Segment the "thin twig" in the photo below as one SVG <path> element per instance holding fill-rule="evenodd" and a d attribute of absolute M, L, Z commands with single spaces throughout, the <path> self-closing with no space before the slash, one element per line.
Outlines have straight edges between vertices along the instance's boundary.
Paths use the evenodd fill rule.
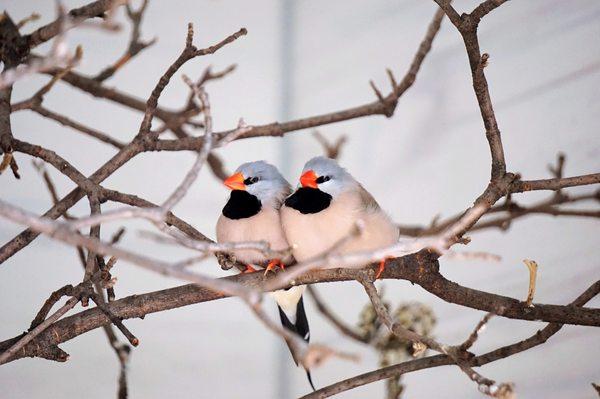
<path fill-rule="evenodd" d="M 441 355 L 437 355 L 424 358 L 412 360 L 376 370 L 340 381 L 304 396 L 300 399 L 312 399 L 329 397 L 348 390 L 384 379 L 401 375 L 414 371 L 453 364 L 449 356 Z M 474 358 L 469 361 L 473 367 L 482 366 L 497 360 L 506 358 L 544 343 L 561 329 L 562 325 L 553 323 L 549 323 L 544 329 L 538 331 L 533 335 L 526 339 L 507 346 L 502 347 Z M 600 280 L 593 284 L 572 303 L 573 306 L 582 306 L 594 297 L 600 292 Z"/>
<path fill-rule="evenodd" d="M 81 7 L 71 10 L 66 14 L 70 20 L 65 28 L 64 18 L 59 16 L 56 20 L 39 28 L 30 34 L 26 36 L 29 47 L 34 48 L 41 44 L 54 38 L 64 32 L 65 30 L 74 28 L 80 23 L 87 19 L 97 17 L 108 11 L 116 5 L 124 4 L 122 2 L 118 2 L 114 0 L 98 0 Z"/>
<path fill-rule="evenodd" d="M 312 297 L 319 312 L 328 320 L 343 334 L 357 341 L 367 344 L 370 342 L 367 338 L 360 334 L 353 328 L 347 325 L 343 320 L 333 313 L 333 312 L 326 304 L 318 292 L 316 288 L 312 286 L 308 286 L 307 290 L 311 297 Z"/>
<path fill-rule="evenodd" d="M 91 297 L 96 304 L 102 311 L 104 313 L 108 316 L 110 320 L 123 334 L 127 338 L 131 345 L 138 346 L 139 342 L 138 338 L 129 331 L 122 322 L 122 320 L 113 314 L 110 309 L 106 306 L 103 300 L 99 299 L 98 294 L 91 295 Z"/>
<path fill-rule="evenodd" d="M 458 348 L 462 351 L 466 351 L 471 348 L 485 328 L 487 324 L 495 315 L 495 313 L 489 312 L 480 320 L 472 332 L 469 336 Z"/>
<path fill-rule="evenodd" d="M 340 155 L 343 146 L 347 140 L 347 136 L 345 135 L 340 136 L 333 144 L 324 137 L 319 131 L 316 130 L 312 133 L 315 138 L 321 145 L 325 154 L 329 158 L 334 159 L 338 159 Z"/>
<path fill-rule="evenodd" d="M 111 65 L 107 67 L 96 75 L 93 79 L 99 82 L 102 82 L 111 77 L 128 62 L 142 51 L 155 43 L 157 39 L 155 38 L 149 41 L 141 41 L 140 38 L 141 34 L 140 29 L 143 16 L 148 4 L 148 0 L 143 0 L 139 10 L 133 10 L 129 1 L 125 3 L 126 14 L 132 24 L 130 41 L 124 54 L 116 61 Z"/>
<path fill-rule="evenodd" d="M 28 343 L 32 340 L 71 309 L 79 302 L 79 298 L 70 298 L 64 305 L 29 332 L 10 348 L 0 354 L 0 364 L 4 364 L 14 355 Z"/>
<path fill-rule="evenodd" d="M 430 348 L 450 357 L 453 361 L 463 372 L 468 378 L 477 383 L 480 391 L 485 394 L 494 397 L 503 397 L 508 392 L 512 392 L 512 385 L 506 383 L 496 384 L 496 382 L 483 376 L 479 373 L 473 370 L 462 357 L 461 347 L 450 347 L 439 343 L 431 338 L 420 335 L 403 327 L 401 324 L 394 322 L 378 293 L 373 283 L 365 275 L 361 275 L 358 280 L 363 286 L 368 295 L 379 318 L 388 328 L 395 335 L 401 339 L 409 341 L 415 344 L 423 344 Z"/>

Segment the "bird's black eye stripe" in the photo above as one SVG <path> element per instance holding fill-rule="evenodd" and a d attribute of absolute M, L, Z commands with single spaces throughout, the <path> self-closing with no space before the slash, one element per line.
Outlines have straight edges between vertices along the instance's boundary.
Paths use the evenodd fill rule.
<path fill-rule="evenodd" d="M 249 177 L 245 179 L 244 182 L 245 185 L 250 185 L 257 182 L 260 179 L 257 177 Z"/>
<path fill-rule="evenodd" d="M 323 183 L 330 180 L 330 177 L 328 176 L 321 176 L 316 179 L 316 183 L 319 184 Z"/>

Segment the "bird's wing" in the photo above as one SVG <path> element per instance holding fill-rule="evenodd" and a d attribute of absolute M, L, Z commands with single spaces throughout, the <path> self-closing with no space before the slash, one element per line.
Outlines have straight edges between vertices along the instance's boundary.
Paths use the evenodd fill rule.
<path fill-rule="evenodd" d="M 360 184 L 359 183 L 358 190 L 360 196 L 361 202 L 364 206 L 366 211 L 377 211 L 381 209 L 379 205 L 372 195 Z"/>

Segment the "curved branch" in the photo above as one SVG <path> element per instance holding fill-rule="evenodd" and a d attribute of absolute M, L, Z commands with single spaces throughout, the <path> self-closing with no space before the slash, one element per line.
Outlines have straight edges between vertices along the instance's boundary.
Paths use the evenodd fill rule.
<path fill-rule="evenodd" d="M 600 310 L 569 305 L 565 306 L 537 304 L 530 308 L 523 302 L 510 298 L 463 287 L 446 279 L 438 271 L 439 264 L 433 255 L 425 251 L 389 261 L 381 277 L 387 279 L 404 279 L 419 285 L 428 291 L 446 301 L 481 310 L 497 312 L 499 316 L 528 320 L 538 320 L 569 324 L 600 326 Z M 114 315 L 122 319 L 139 318 L 149 314 L 189 305 L 226 298 L 227 295 L 191 284 L 129 297 L 110 302 L 107 306 Z M 50 348 L 111 322 L 100 309 L 93 308 L 58 321 L 10 360 L 14 360 L 24 357 L 41 356 Z M 299 285 L 356 280 L 363 270 L 349 269 L 327 269 L 309 272 L 293 281 L 295 285 Z M 259 273 L 238 275 L 218 279 L 224 282 L 241 284 L 246 287 L 260 289 L 276 276 L 266 277 Z M 12 339 L 0 343 L 0 352 L 10 346 Z M 378 263 L 370 266 L 374 272 L 378 267 Z"/>
<path fill-rule="evenodd" d="M 514 182 L 510 188 L 510 192 L 515 193 L 540 190 L 549 190 L 556 191 L 563 188 L 586 185 L 595 184 L 600 183 L 600 173 L 593 173 L 595 174 L 590 174 L 564 178 L 540 179 L 542 180 L 518 181 Z"/>
<path fill-rule="evenodd" d="M 140 29 L 143 16 L 148 4 L 148 0 L 143 0 L 143 1 L 138 10 L 133 10 L 130 3 L 125 3 L 126 14 L 131 23 L 131 30 L 129 43 L 125 52 L 117 61 L 106 67 L 95 76 L 94 80 L 102 82 L 111 77 L 121 68 L 139 53 L 156 42 L 156 38 L 149 41 L 140 41 L 141 32 Z"/>
<path fill-rule="evenodd" d="M 438 355 L 414 360 L 408 361 L 366 373 L 340 381 L 304 396 L 300 399 L 305 399 L 326 398 L 351 389 L 388 378 L 395 377 L 411 372 L 436 367 L 454 364 L 451 358 L 444 355 Z M 473 358 L 467 363 L 473 367 L 482 366 L 491 362 L 508 357 L 544 343 L 562 328 L 561 324 L 550 323 L 543 329 L 538 331 L 533 335 L 526 339 Z M 600 281 L 597 281 L 575 300 L 570 304 L 573 306 L 582 306 L 594 297 L 600 292 Z"/>
<path fill-rule="evenodd" d="M 93 128 L 84 125 L 65 116 L 52 111 L 40 105 L 36 105 L 31 107 L 31 111 L 35 112 L 44 117 L 55 121 L 63 125 L 79 131 L 100 141 L 111 145 L 121 150 L 125 145 L 125 144 Z"/>
<path fill-rule="evenodd" d="M 53 151 L 49 150 L 37 145 L 32 144 L 15 139 L 13 139 L 12 142 L 15 150 L 43 160 L 56 168 L 60 172 L 70 179 L 79 187 L 86 192 L 89 193 L 93 192 L 97 190 L 97 186 L 62 157 Z"/>
<path fill-rule="evenodd" d="M 91 78 L 74 71 L 69 71 L 60 79 L 64 82 L 84 92 L 88 93 L 97 98 L 102 98 L 134 110 L 144 112 L 146 107 L 145 101 L 139 98 L 124 92 L 120 91 L 116 88 L 110 88 Z M 177 111 L 158 106 L 154 114 L 166 123 L 176 120 L 181 116 Z M 53 69 L 45 73 L 55 76 L 62 71 L 59 69 Z"/>
<path fill-rule="evenodd" d="M 319 312 L 339 330 L 343 334 L 357 341 L 365 344 L 369 344 L 370 340 L 365 336 L 362 335 L 336 315 L 327 305 L 314 286 L 307 286 L 307 290 L 314 302 Z"/>
<path fill-rule="evenodd" d="M 548 214 L 555 216 L 567 216 L 600 217 L 597 211 L 582 211 L 563 209 L 558 205 L 571 204 L 592 200 L 596 201 L 600 200 L 600 190 L 596 190 L 595 192 L 578 195 L 571 195 L 558 191 L 549 198 L 532 204 L 527 206 L 523 206 L 511 200 L 495 205 L 488 210 L 485 216 L 490 217 L 489 219 L 481 219 L 474 226 L 469 229 L 470 234 L 475 231 L 493 227 L 497 227 L 503 230 L 507 229 L 513 221 L 528 215 L 539 213 Z M 437 217 L 433 218 L 432 222 L 428 226 L 424 225 L 398 225 L 399 230 L 401 235 L 408 236 L 419 237 L 438 234 L 460 219 L 462 213 L 441 220 Z M 493 218 L 491 218 L 492 214 L 506 213 L 504 215 Z"/>
<path fill-rule="evenodd" d="M 124 193 L 115 190 L 103 189 L 101 194 L 102 198 L 108 200 L 140 208 L 157 208 L 160 206 L 138 196 Z M 188 223 L 174 215 L 170 210 L 166 215 L 165 223 L 174 226 L 193 239 L 203 241 L 212 241 Z"/>
<path fill-rule="evenodd" d="M 474 18 L 477 23 L 486 15 L 504 3 L 509 0 L 486 0 L 480 4 L 471 12 L 471 16 Z"/>
<path fill-rule="evenodd" d="M 450 4 L 448 0 L 434 0 L 446 14 L 459 31 L 463 39 L 467 53 L 471 70 L 473 87 L 479 106 L 481 115 L 483 120 L 492 160 L 491 176 L 492 180 L 499 180 L 506 172 L 506 163 L 502 144 L 501 135 L 495 115 L 492 103 L 488 85 L 484 70 L 489 56 L 486 54 L 481 54 L 477 32 L 477 28 L 479 19 L 475 18 L 468 14 L 459 15 Z"/>
<path fill-rule="evenodd" d="M 79 22 L 89 18 L 100 17 L 107 11 L 111 9 L 116 4 L 115 0 L 98 0 L 81 7 L 69 11 L 67 15 L 75 22 Z M 60 18 L 50 23 L 39 28 L 30 34 L 26 35 L 27 42 L 30 49 L 32 49 L 45 42 L 50 40 L 62 32 L 64 23 Z"/>

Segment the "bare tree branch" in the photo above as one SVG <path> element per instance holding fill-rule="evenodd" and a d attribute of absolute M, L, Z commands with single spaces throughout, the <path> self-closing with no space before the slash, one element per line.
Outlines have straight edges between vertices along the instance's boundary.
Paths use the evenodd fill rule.
<path fill-rule="evenodd" d="M 17 354 L 26 345 L 40 334 L 53 323 L 75 306 L 79 302 L 79 298 L 70 298 L 63 306 L 20 339 L 13 345 L 0 354 L 0 364 L 6 363 L 9 359 Z"/>
<path fill-rule="evenodd" d="M 346 324 L 343 320 L 333 313 L 333 311 L 327 306 L 315 287 L 311 286 L 307 286 L 307 290 L 314 301 L 317 308 L 322 315 L 329 321 L 343 334 L 359 342 L 367 344 L 370 343 L 368 339 L 360 334 L 352 327 Z"/>
<path fill-rule="evenodd" d="M 372 281 L 368 279 L 364 274 L 357 279 L 365 289 L 379 318 L 388 328 L 391 332 L 399 338 L 413 343 L 413 345 L 423 344 L 427 347 L 446 355 L 459 367 L 468 378 L 477 383 L 480 391 L 488 396 L 504 398 L 507 394 L 512 392 L 512 384 L 502 383 L 498 385 L 496 382 L 483 376 L 472 369 L 464 359 L 465 352 L 462 349 L 462 345 L 457 347 L 450 347 L 439 343 L 432 338 L 424 336 L 403 327 L 400 323 L 394 322 L 377 291 Z M 471 335 L 467 340 L 467 342 L 471 339 Z"/>
<path fill-rule="evenodd" d="M 170 66 L 154 88 L 147 102 L 146 110 L 138 134 L 134 140 L 120 151 L 91 176 L 89 180 L 96 184 L 102 181 L 130 159 L 141 152 L 147 139 L 143 137 L 149 132 L 154 113 L 157 108 L 158 98 L 174 73 L 186 62 L 195 57 L 213 53 L 225 45 L 246 34 L 246 30 L 242 29 L 213 46 L 203 49 L 198 49 L 192 45 L 193 29 L 189 24 L 185 48 L 176 61 Z M 10 242 L 0 248 L 0 264 L 37 237 L 37 234 L 30 230 L 26 230 Z M 76 188 L 44 215 L 55 219 L 76 203 L 85 193 Z"/>
<path fill-rule="evenodd" d="M 281 327 L 264 312 L 262 305 L 263 292 L 309 284 L 338 281 L 358 281 L 363 285 L 377 315 L 390 332 L 385 335 L 415 343 L 417 352 L 430 348 L 441 354 L 398 364 L 328 386 L 307 397 L 323 397 L 367 383 L 420 369 L 455 364 L 487 395 L 503 398 L 512 394 L 511 384 L 498 384 L 472 369 L 544 343 L 565 324 L 600 326 L 600 310 L 582 306 L 600 291 L 598 281 L 569 306 L 533 304 L 533 283 L 526 302 L 465 287 L 446 279 L 439 271 L 438 257 L 491 260 L 495 255 L 471 251 L 457 252 L 450 248 L 458 243 L 468 244 L 467 232 L 496 226 L 506 230 L 513 220 L 531 214 L 600 218 L 600 210 L 567 208 L 563 205 L 599 199 L 598 192 L 569 196 L 563 188 L 600 183 L 600 172 L 565 178 L 565 156 L 561 154 L 550 169 L 553 179 L 523 180 L 519 174 L 509 172 L 485 74 L 489 54 L 481 52 L 477 31 L 480 20 L 507 0 L 485 0 L 470 13 L 458 13 L 448 0 L 435 0 L 439 7 L 406 73 L 399 82 L 390 69 L 386 70 L 392 90 L 386 94 L 370 81 L 377 100 L 356 107 L 281 123 L 249 126 L 241 119 L 236 129 L 213 133 L 210 105 L 204 87 L 207 82 L 224 77 L 234 70 L 235 65 L 214 73 L 209 66 L 195 82 L 183 76 L 191 91 L 182 107 L 174 110 L 158 107 L 162 93 L 182 66 L 195 57 L 211 54 L 247 33 L 244 28 L 209 47 L 199 50 L 193 43 L 193 29 L 190 23 L 183 50 L 161 76 L 146 101 L 102 84 L 152 42 L 142 42 L 140 28 L 147 1 L 137 10 L 123 0 L 95 1 L 67 14 L 60 10 L 57 20 L 23 37 L 6 13 L 0 19 L 0 54 L 5 70 L 0 77 L 0 131 L 1 172 L 9 167 L 18 176 L 15 152 L 23 152 L 52 165 L 78 187 L 60 200 L 48 172 L 39 167 L 55 205 L 41 218 L 0 199 L 0 217 L 29 227 L 0 249 L 0 264 L 30 243 L 41 233 L 76 248 L 85 270 L 82 282 L 75 287 L 68 285 L 52 293 L 32 322 L 30 331 L 0 343 L 0 364 L 29 356 L 64 361 L 69 357 L 57 345 L 101 326 L 120 362 L 119 397 L 127 396 L 126 372 L 130 347 L 116 339 L 114 324 L 135 347 L 140 340 L 124 325 L 122 320 L 193 304 L 233 296 L 241 299 L 266 328 L 286 340 L 299 364 L 309 369 L 332 356 L 353 358 L 343 352 L 315 344 L 307 345 L 299 336 Z M 211 151 L 238 139 L 282 135 L 298 130 L 373 115 L 393 116 L 400 97 L 412 86 L 446 14 L 462 36 L 469 62 L 474 92 L 480 110 L 491 157 L 491 177 L 488 185 L 468 209 L 443 221 L 436 217 L 428 227 L 400 226 L 400 232 L 421 238 L 403 240 L 389 247 L 347 254 L 336 253 L 337 246 L 362 232 L 360 225 L 330 250 L 267 279 L 259 274 L 242 274 L 221 279 L 193 272 L 189 266 L 216 254 L 223 269 L 241 265 L 227 254 L 236 249 L 260 250 L 267 256 L 288 255 L 290 250 L 274 251 L 267 242 L 215 243 L 171 211 L 186 195 L 206 162 L 220 180 L 228 175 L 220 158 Z M 381 278 L 408 280 L 445 301 L 488 312 L 460 345 L 450 346 L 409 329 L 393 318 L 373 284 L 377 260 L 392 256 Z M 88 177 L 54 151 L 15 139 L 10 124 L 10 114 L 26 108 L 117 148 L 119 152 Z M 140 153 L 154 151 L 196 151 L 195 162 L 175 190 L 157 205 L 135 195 L 100 186 L 105 179 Z M 86 93 L 144 113 L 135 139 L 126 144 L 42 106 L 44 97 L 59 79 Z M 115 29 L 115 9 L 124 4 L 132 28 L 125 54 L 92 77 L 72 71 L 82 52 L 67 53 L 64 33 L 77 25 Z M 146 236 L 162 243 L 196 251 L 195 255 L 168 263 L 115 245 L 120 234 L 107 241 L 101 240 L 100 230 L 102 223 L 136 216 L 152 221 L 161 233 L 148 232 Z M 526 340 L 477 356 L 468 352 L 493 315 L 517 319 L 551 322 L 547 327 Z M 118 259 L 158 273 L 193 283 L 184 286 L 117 299 L 111 269 Z M 12 82 L 17 77 L 45 71 L 53 77 L 30 98 L 11 105 Z M 350 327 L 325 304 L 314 289 L 309 289 L 323 315 L 339 330 L 354 340 L 368 344 L 372 341 Z M 511 194 L 536 190 L 554 191 L 549 198 L 526 206 L 516 203 Z M 346 136 L 332 144 L 319 133 L 314 133 L 328 156 L 337 159 Z M 73 219 L 68 210 L 86 196 L 90 206 L 90 215 Z M 85 305 L 90 297 L 96 307 L 59 319 L 80 300 Z M 31 49 L 53 38 L 52 49 L 45 58 L 30 53 Z M 50 310 L 64 296 L 71 296 L 66 305 L 49 317 Z M 108 200 L 129 206 L 107 211 L 100 208 Z M 204 129 L 204 136 L 188 134 L 190 129 Z M 86 21 L 97 16 L 105 21 L 99 25 Z M 172 133 L 176 139 L 163 138 L 163 133 Z M 79 231 L 90 226 L 89 235 Z M 155 119 L 161 120 L 159 126 L 152 126 Z M 358 264 L 370 264 L 358 270 Z"/>
<path fill-rule="evenodd" d="M 115 139 L 97 130 L 84 125 L 52 111 L 40 105 L 31 108 L 31 110 L 46 118 L 53 120 L 65 126 L 69 127 L 94 138 L 100 141 L 111 145 L 118 149 L 122 149 L 126 144 Z"/>
<path fill-rule="evenodd" d="M 439 274 L 437 261 L 425 252 L 390 260 L 381 278 L 405 279 L 421 286 L 428 291 L 446 301 L 481 310 L 495 312 L 500 316 L 528 320 L 540 320 L 561 323 L 600 326 L 600 313 L 599 309 L 582 308 L 577 305 L 560 306 L 556 305 L 534 304 L 533 308 L 527 307 L 522 301 L 463 287 L 446 279 Z M 150 293 L 137 295 L 113 301 L 108 305 L 113 314 L 123 319 L 141 317 L 145 315 L 187 305 L 220 299 L 228 297 L 219 287 L 209 289 L 191 284 Z M 110 322 L 99 309 L 90 309 L 60 321 L 52 327 L 56 334 L 43 335 L 37 344 L 29 347 L 19 358 L 25 356 L 38 356 L 42 348 L 62 343 L 86 332 Z M 327 269 L 306 273 L 294 281 L 294 285 L 302 285 L 338 281 L 354 280 L 365 270 L 343 269 Z M 276 277 L 265 277 L 260 273 L 238 275 L 219 279 L 228 288 L 233 284 L 261 290 Z M 192 280 L 189 274 L 172 268 L 170 275 L 187 280 Z M 375 275 L 378 264 L 369 265 L 369 272 Z M 196 284 L 211 286 L 204 281 L 197 279 Z M 9 340 L 0 344 L 0 351 L 4 350 Z M 600 281 L 594 287 L 600 290 Z M 80 236 L 88 241 L 89 237 Z M 280 286 L 274 289 L 285 288 Z"/>
<path fill-rule="evenodd" d="M 410 372 L 452 364 L 452 360 L 448 356 L 442 355 L 437 355 L 404 362 L 399 364 L 376 370 L 341 381 L 320 389 L 301 398 L 304 399 L 325 398 L 351 389 L 394 376 L 402 375 Z M 503 359 L 544 343 L 553 335 L 561 329 L 563 325 L 551 323 L 547 325 L 544 329 L 538 331 L 529 338 L 473 358 L 468 363 L 474 367 L 478 367 L 500 359 Z M 590 300 L 600 292 L 600 281 L 597 281 L 576 299 L 570 305 L 577 306 L 581 306 Z"/>
<path fill-rule="evenodd" d="M 90 18 L 101 17 L 113 7 L 123 4 L 123 2 L 114 0 L 98 0 L 81 7 L 70 10 L 67 15 L 71 22 L 69 28 L 75 27 L 77 23 Z M 61 33 L 64 28 L 62 27 L 63 23 L 60 17 L 58 19 L 49 24 L 43 26 L 37 29 L 32 33 L 25 36 L 29 48 L 32 49 L 43 43 L 52 39 Z"/>
<path fill-rule="evenodd" d="M 470 233 L 481 230 L 496 227 L 506 231 L 513 221 L 529 215 L 539 213 L 557 216 L 575 216 L 596 217 L 596 211 L 581 211 L 571 212 L 557 206 L 570 203 L 578 203 L 586 201 L 600 201 L 600 190 L 589 194 L 573 195 L 568 195 L 562 191 L 558 191 L 548 199 L 542 200 L 529 206 L 524 206 L 517 203 L 511 198 L 507 201 L 501 204 L 497 204 L 490 208 L 486 214 L 487 219 L 483 219 L 478 222 L 468 230 Z M 408 236 L 418 237 L 438 234 L 458 220 L 462 215 L 462 213 L 445 219 L 441 221 L 437 218 L 428 226 L 421 226 L 399 225 L 400 234 Z M 491 218 L 491 216 L 499 213 L 506 213 L 506 215 L 501 217 Z M 560 192 L 560 196 L 555 194 Z"/>
<path fill-rule="evenodd" d="M 143 16 L 148 4 L 148 0 L 143 0 L 139 10 L 133 10 L 129 2 L 125 2 L 126 13 L 132 25 L 131 36 L 128 46 L 124 54 L 116 61 L 111 65 L 107 67 L 97 74 L 93 79 L 99 82 L 102 82 L 111 77 L 128 62 L 142 51 L 156 42 L 156 38 L 153 39 L 147 42 L 140 40 L 141 33 L 140 28 Z"/>
<path fill-rule="evenodd" d="M 28 50 L 25 41 L 19 32 L 17 27 L 5 11 L 0 17 L 0 60 L 3 64 L 3 70 L 2 74 L 18 65 L 26 54 Z M 12 154 L 12 141 L 13 137 L 10 118 L 11 108 L 12 84 L 0 85 L 0 153 L 4 154 L 4 160 L 3 164 L 9 164 L 14 161 Z"/>
<path fill-rule="evenodd" d="M 360 117 L 370 115 L 390 113 L 378 100 L 377 102 L 334 113 L 283 123 L 276 123 L 268 125 L 254 126 L 250 132 L 238 138 L 268 136 L 280 136 L 287 132 Z M 193 138 L 189 137 L 176 140 L 165 140 L 149 141 L 135 140 L 124 148 L 94 173 L 90 176 L 90 180 L 99 183 L 109 176 L 130 159 L 143 151 L 172 150 L 199 150 L 202 145 L 202 138 Z M 443 17 L 443 13 L 437 12 L 432 21 L 407 73 L 397 88 L 388 96 L 395 107 L 397 100 L 414 82 L 417 73 L 425 57 L 429 51 L 434 38 L 439 29 Z M 76 81 L 80 89 L 93 91 L 96 95 L 114 100 L 137 109 L 146 109 L 135 99 L 122 95 L 114 90 L 106 89 L 91 79 L 86 80 L 70 71 L 62 78 L 71 83 Z M 34 240 L 38 235 L 30 230 L 26 230 L 0 248 L 0 264 Z M 55 219 L 76 203 L 83 196 L 83 192 L 75 189 L 43 215 Z M 146 116 L 139 132 L 149 129 L 150 118 Z M 147 108 L 156 110 L 161 119 L 169 117 L 159 115 L 155 103 L 149 99 Z M 217 133 L 218 141 L 233 131 Z M 155 92 L 163 84 L 167 83 L 169 79 L 161 79 L 162 83 L 156 87 Z M 174 65 L 184 61 L 180 59 Z"/>

